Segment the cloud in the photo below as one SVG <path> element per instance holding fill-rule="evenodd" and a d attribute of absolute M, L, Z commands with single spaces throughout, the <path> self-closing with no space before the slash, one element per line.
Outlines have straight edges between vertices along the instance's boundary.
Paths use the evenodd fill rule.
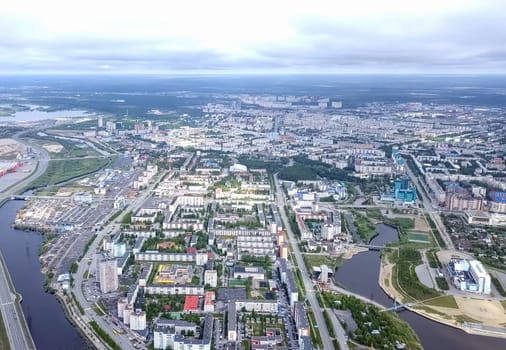
<path fill-rule="evenodd" d="M 506 35 L 506 2 L 499 0 L 482 1 L 478 0 L 419 0 L 405 1 L 385 0 L 325 1 L 315 0 L 311 2 L 266 1 L 244 2 L 224 1 L 171 3 L 169 7 L 165 1 L 145 1 L 132 4 L 127 1 L 90 1 L 81 3 L 53 0 L 14 3 L 0 7 L 0 72 L 118 72 L 304 72 L 326 73 L 353 72 L 387 72 L 454 73 L 506 72 L 506 52 L 503 48 Z"/>

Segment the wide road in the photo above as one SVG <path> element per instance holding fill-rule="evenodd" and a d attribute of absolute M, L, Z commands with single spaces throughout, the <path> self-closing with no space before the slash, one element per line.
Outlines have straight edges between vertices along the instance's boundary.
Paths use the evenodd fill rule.
<path fill-rule="evenodd" d="M 291 243 L 292 253 L 296 260 L 301 273 L 306 293 L 306 298 L 309 302 L 316 319 L 318 327 L 323 343 L 323 348 L 326 349 L 335 349 L 334 348 L 322 311 L 316 298 L 313 282 L 311 280 L 301 254 L 298 244 Z M 290 241 L 295 242 L 296 238 L 291 228 L 285 209 L 286 199 L 283 191 L 280 186 L 277 177 L 277 173 L 274 176 L 274 181 L 276 189 L 276 197 L 278 208 L 282 218 L 286 225 L 286 230 Z M 336 337 L 342 350 L 350 349 L 347 344 L 346 334 L 340 323 L 335 329 Z"/>
<path fill-rule="evenodd" d="M 22 313 L 18 314 L 18 310 L 16 298 L 15 291 L 10 289 L 10 283 L 7 269 L 0 252 L 0 306 L 3 322 L 9 341 L 10 347 L 12 350 L 23 349 L 36 349 L 29 333 L 29 337 L 25 336 L 24 327 L 28 330 Z"/>
<path fill-rule="evenodd" d="M 93 275 L 97 276 L 96 270 L 97 266 L 96 261 L 96 252 L 97 248 L 106 234 L 118 230 L 118 225 L 114 222 L 120 221 L 124 215 L 130 211 L 135 211 L 150 196 L 160 180 L 166 175 L 164 173 L 154 181 L 152 185 L 133 201 L 123 210 L 123 214 L 104 227 L 97 233 L 95 238 L 88 250 L 79 263 L 77 272 L 73 274 L 74 280 L 74 284 L 73 291 L 77 300 L 86 313 L 83 315 L 77 315 L 87 323 L 93 320 L 123 349 L 134 349 L 129 337 L 135 336 L 133 333 L 121 334 L 114 334 L 111 324 L 107 322 L 103 316 L 98 316 L 92 308 L 90 304 L 86 299 L 83 292 L 83 275 L 89 269 L 89 275 Z"/>
<path fill-rule="evenodd" d="M 407 173 L 411 180 L 419 190 L 417 192 L 420 196 L 421 201 L 427 213 L 432 220 L 435 224 L 438 230 L 448 249 L 454 249 L 453 243 L 447 231 L 445 226 L 442 222 L 439 213 L 439 211 L 435 210 L 431 199 L 426 197 L 425 193 L 430 193 L 430 192 L 419 179 L 412 171 L 408 165 L 406 166 Z M 425 192 L 420 189 L 424 188 Z"/>

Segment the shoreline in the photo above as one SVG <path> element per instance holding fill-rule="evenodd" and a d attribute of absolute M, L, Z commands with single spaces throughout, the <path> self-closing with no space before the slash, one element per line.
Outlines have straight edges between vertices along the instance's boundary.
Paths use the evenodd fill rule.
<path fill-rule="evenodd" d="M 66 318 L 72 326 L 80 335 L 86 345 L 88 349 L 97 349 L 96 345 L 93 342 L 93 340 L 90 335 L 87 334 L 84 329 L 79 326 L 76 321 L 72 316 L 72 311 L 69 309 L 73 306 L 67 304 L 65 300 L 63 295 L 58 292 L 53 294 L 56 298 L 62 309 L 64 313 Z"/>
<path fill-rule="evenodd" d="M 474 328 L 471 323 L 467 324 L 465 323 L 461 324 L 454 320 L 448 320 L 443 318 L 416 308 L 405 306 L 406 309 L 429 320 L 448 326 L 461 330 L 469 334 L 483 336 L 506 339 L 506 333 L 487 329 L 482 327 L 492 327 L 490 326 L 485 326 L 478 324 Z M 404 297 L 403 294 L 393 287 L 391 275 L 391 268 L 394 264 L 385 263 L 383 256 L 380 263 L 380 269 L 378 279 L 379 286 L 388 297 L 394 300 L 403 300 L 399 297 Z M 386 264 L 389 269 L 390 267 L 390 272 L 384 268 Z M 388 281 L 388 285 L 385 284 L 385 280 Z"/>

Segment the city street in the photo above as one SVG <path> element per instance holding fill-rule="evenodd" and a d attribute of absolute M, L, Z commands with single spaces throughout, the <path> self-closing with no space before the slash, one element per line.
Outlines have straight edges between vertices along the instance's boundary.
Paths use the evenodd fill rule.
<path fill-rule="evenodd" d="M 115 334 L 112 327 L 103 316 L 98 316 L 87 301 L 83 291 L 83 276 L 87 269 L 90 275 L 96 275 L 96 263 L 95 254 L 98 247 L 106 233 L 117 231 L 118 226 L 114 221 L 121 221 L 122 217 L 130 211 L 134 211 L 149 197 L 156 186 L 159 179 L 163 178 L 166 174 L 162 174 L 154 183 L 124 209 L 122 214 L 115 220 L 110 223 L 97 233 L 95 238 L 88 250 L 79 263 L 78 270 L 74 275 L 75 281 L 73 290 L 77 300 L 84 310 L 86 314 L 81 317 L 88 322 L 93 320 L 123 349 L 135 349 L 130 340 L 135 335 L 128 332 L 125 334 Z"/>
<path fill-rule="evenodd" d="M 300 251 L 298 245 L 291 243 L 291 252 L 295 257 L 297 264 L 302 276 L 303 282 L 306 292 L 306 298 L 309 302 L 312 310 L 315 316 L 318 327 L 323 343 L 323 349 L 334 349 L 322 311 L 318 303 L 314 289 L 313 283 L 309 277 L 307 270 Z M 296 238 L 289 224 L 289 221 L 285 209 L 286 200 L 277 178 L 277 173 L 274 176 L 274 181 L 276 189 L 276 196 L 278 208 L 282 218 L 286 225 L 286 229 L 290 242 L 294 242 Z M 336 332 L 336 337 L 342 350 L 349 349 L 347 344 L 346 333 L 339 323 L 338 332 Z"/>

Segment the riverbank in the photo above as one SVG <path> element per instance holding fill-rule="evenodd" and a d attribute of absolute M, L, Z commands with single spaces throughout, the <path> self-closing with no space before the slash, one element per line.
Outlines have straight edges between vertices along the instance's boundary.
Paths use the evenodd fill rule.
<path fill-rule="evenodd" d="M 77 331 L 86 342 L 90 349 L 107 349 L 97 337 L 88 328 L 88 332 L 83 331 L 85 327 L 86 329 L 85 322 L 76 314 L 79 312 L 76 305 L 74 309 L 74 304 L 71 299 L 68 295 L 61 294 L 61 292 L 57 292 L 55 295 L 57 300 L 62 308 L 66 318 L 69 322 Z"/>
<path fill-rule="evenodd" d="M 363 247 L 356 246 L 352 246 L 346 249 L 346 250 L 341 257 L 342 259 L 346 259 L 346 260 L 350 259 L 354 256 L 361 253 L 368 251 L 370 249 Z"/>
<path fill-rule="evenodd" d="M 495 300 L 476 299 L 460 296 L 454 297 L 456 305 L 435 305 L 438 298 L 442 299 L 449 296 L 443 295 L 426 302 L 420 302 L 419 305 L 405 307 L 411 311 L 430 320 L 449 326 L 460 329 L 470 334 L 495 337 L 506 338 L 506 330 L 501 322 L 504 318 L 506 311 L 501 303 Z M 394 264 L 388 261 L 388 257 L 384 255 L 381 260 L 378 283 L 383 291 L 391 298 L 397 301 L 412 303 L 412 301 L 407 299 L 406 294 L 397 283 L 397 279 L 392 275 L 395 273 Z"/>
<path fill-rule="evenodd" d="M 0 209 L 0 246 L 13 283 L 18 293 L 23 296 L 23 301 L 19 306 L 23 313 L 22 319 L 26 319 L 26 323 L 36 347 L 42 349 L 55 349 L 55 339 L 59 348 L 72 349 L 90 349 L 82 337 L 69 322 L 64 313 L 61 305 L 53 294 L 46 293 L 43 288 L 44 276 L 41 272 L 41 265 L 39 259 L 39 248 L 43 240 L 43 236 L 36 232 L 15 230 L 10 223 L 14 221 L 17 211 L 24 205 L 24 201 L 7 201 Z"/>
<path fill-rule="evenodd" d="M 7 337 L 9 344 L 9 348 L 15 350 L 17 346 L 22 345 L 27 347 L 27 349 L 35 349 L 35 345 L 28 327 L 25 316 L 21 307 L 22 295 L 16 292 L 16 291 L 1 251 L 0 252 L 0 282 L 4 285 L 0 288 L 7 288 L 8 290 L 4 294 L 0 300 L 2 304 L 1 306 L 1 326 L 3 343 Z M 12 296 L 16 296 L 13 302 L 12 300 Z"/>

